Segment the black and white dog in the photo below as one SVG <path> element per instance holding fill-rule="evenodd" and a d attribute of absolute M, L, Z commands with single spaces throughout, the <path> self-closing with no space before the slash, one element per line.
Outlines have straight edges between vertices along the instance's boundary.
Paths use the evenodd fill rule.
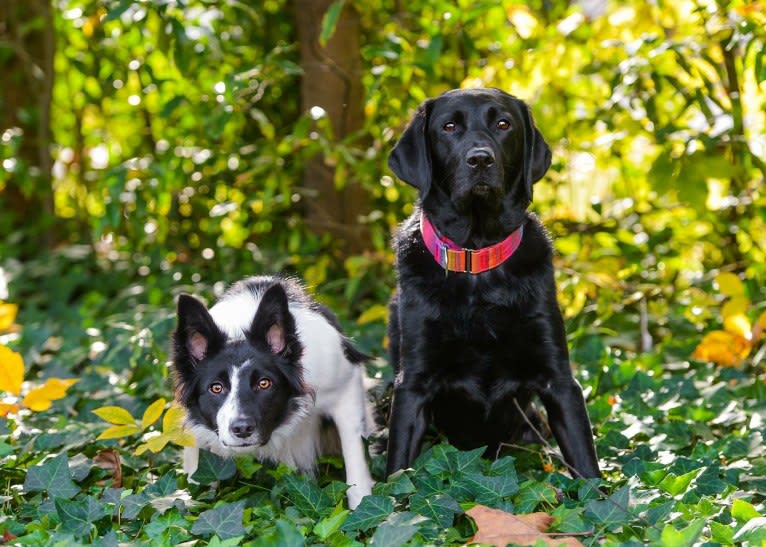
<path fill-rule="evenodd" d="M 412 216 L 401 225 L 394 239 L 398 274 L 398 291 L 391 304 L 389 331 L 391 361 L 396 377 L 390 422 L 387 473 L 410 466 L 420 450 L 421 438 L 431 422 L 459 448 L 487 446 L 491 454 L 503 443 L 520 438 L 527 428 L 526 409 L 535 395 L 542 399 L 553 434 L 573 474 L 597 478 L 599 471 L 588 415 L 580 387 L 570 369 L 564 324 L 556 296 L 550 239 L 538 219 L 527 212 L 534 183 L 543 177 L 551 162 L 551 151 L 534 124 L 527 104 L 497 89 L 454 90 L 424 102 L 391 153 L 388 164 L 396 175 L 419 190 L 420 202 Z"/>
<path fill-rule="evenodd" d="M 177 328 L 174 335 L 174 363 L 177 399 L 187 412 L 186 424 L 196 439 L 198 448 L 185 448 L 183 469 L 191 475 L 197 469 L 199 447 L 225 457 L 248 454 L 259 460 L 281 462 L 310 474 L 314 471 L 317 457 L 323 452 L 323 421 L 331 420 L 337 430 L 345 463 L 349 506 L 354 509 L 371 490 L 372 481 L 366 461 L 362 437 L 368 432 L 362 362 L 369 358 L 354 348 L 341 331 L 338 321 L 330 310 L 311 299 L 296 280 L 266 276 L 248 278 L 233 285 L 210 310 L 192 296 L 180 295 L 177 309 Z"/>

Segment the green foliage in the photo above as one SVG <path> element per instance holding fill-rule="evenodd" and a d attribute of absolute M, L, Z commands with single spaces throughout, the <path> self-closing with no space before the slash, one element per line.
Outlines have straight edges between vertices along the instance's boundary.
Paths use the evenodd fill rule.
<path fill-rule="evenodd" d="M 464 512 L 476 503 L 517 513 L 543 511 L 553 516 L 552 533 L 577 533 L 585 544 L 760 544 L 766 536 L 766 471 L 763 436 L 766 227 L 763 154 L 766 13 L 759 2 L 606 3 L 605 12 L 585 13 L 580 3 L 558 2 L 334 2 L 321 23 L 323 41 L 342 31 L 342 10 L 353 7 L 361 17 L 365 123 L 362 130 L 339 141 L 326 117 L 316 120 L 299 110 L 299 55 L 287 2 L 163 3 L 122 0 L 63 0 L 55 4 L 56 68 L 52 113 L 55 217 L 7 206 L 10 187 L 38 193 L 40 183 L 23 145 L 28 136 L 15 129 L 0 127 L 0 298 L 19 304 L 18 328 L 0 327 L 0 341 L 23 356 L 23 378 L 37 386 L 51 378 L 79 379 L 41 412 L 15 411 L 0 419 L 0 533 L 20 544 L 121 543 L 247 545 L 466 544 L 476 528 Z M 354 512 L 346 509 L 342 469 L 327 459 L 313 480 L 267 464 L 223 460 L 203 451 L 193 483 L 180 474 L 180 449 L 164 440 L 180 433 L 157 422 L 172 391 L 167 367 L 174 298 L 184 290 L 212 300 L 230 282 L 255 272 L 298 272 L 339 315 L 344 327 L 366 353 L 384 355 L 386 302 L 394 283 L 389 232 L 411 210 L 414 190 L 393 180 L 385 165 L 387 151 L 420 101 L 453 86 L 498 86 L 528 100 L 554 154 L 553 167 L 535 189 L 534 208 L 555 236 L 557 276 L 576 376 L 585 388 L 605 478 L 600 482 L 569 479 L 550 446 L 507 447 L 492 461 L 477 451 L 461 452 L 434 439 L 414 467 L 382 482 L 383 456 L 374 457 L 375 490 Z M 304 225 L 304 204 L 315 197 L 299 182 L 307 161 L 319 152 L 334 169 L 339 192 L 351 177 L 371 196 L 371 249 L 349 257 L 338 243 Z M 367 369 L 382 384 L 372 391 L 380 413 L 387 408 L 385 388 L 392 371 L 381 359 Z M 742 343 L 726 369 L 718 365 L 731 350 L 707 335 L 721 331 Z M 124 409 L 108 415 L 122 434 L 100 439 L 105 427 L 95 411 L 106 406 Z M 42 248 L 36 233 L 55 227 L 57 248 Z M 14 54 L 9 44 L 0 39 L 0 61 Z"/>

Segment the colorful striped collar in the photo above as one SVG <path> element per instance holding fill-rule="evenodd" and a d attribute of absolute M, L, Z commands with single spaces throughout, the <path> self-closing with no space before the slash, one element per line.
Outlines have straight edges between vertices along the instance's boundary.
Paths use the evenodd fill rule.
<path fill-rule="evenodd" d="M 421 212 L 420 229 L 425 245 L 438 264 L 448 271 L 476 274 L 484 272 L 501 265 L 514 254 L 521 242 L 523 234 L 523 224 L 502 241 L 494 245 L 480 249 L 466 249 L 459 246 L 445 236 L 441 236 L 425 215 Z"/>

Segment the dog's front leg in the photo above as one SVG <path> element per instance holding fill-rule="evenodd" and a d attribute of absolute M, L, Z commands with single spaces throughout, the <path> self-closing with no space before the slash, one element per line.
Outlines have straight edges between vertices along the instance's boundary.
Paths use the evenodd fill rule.
<path fill-rule="evenodd" d="M 363 497 L 370 494 L 373 483 L 366 460 L 364 445 L 362 439 L 366 434 L 366 417 L 365 394 L 361 376 L 362 368 L 358 366 L 353 368 L 353 377 L 339 398 L 339 402 L 332 412 L 331 416 L 337 428 L 346 471 L 346 481 L 349 486 L 347 493 L 349 508 L 354 509 L 358 506 Z"/>
<path fill-rule="evenodd" d="M 581 387 L 573 377 L 567 376 L 553 379 L 546 384 L 539 394 L 548 415 L 549 424 L 559 446 L 565 461 L 571 466 L 570 472 L 576 477 L 588 478 L 601 476 L 598 465 L 591 427 Z"/>
<path fill-rule="evenodd" d="M 183 454 L 183 469 L 184 473 L 188 475 L 190 481 L 191 481 L 191 477 L 196 471 L 198 467 L 199 455 L 199 448 L 195 447 L 184 447 Z"/>
<path fill-rule="evenodd" d="M 419 452 L 421 441 L 427 425 L 423 395 L 403 382 L 395 383 L 389 428 L 389 433 L 387 453 L 387 468 L 386 475 L 389 476 L 397 470 L 410 467 Z"/>

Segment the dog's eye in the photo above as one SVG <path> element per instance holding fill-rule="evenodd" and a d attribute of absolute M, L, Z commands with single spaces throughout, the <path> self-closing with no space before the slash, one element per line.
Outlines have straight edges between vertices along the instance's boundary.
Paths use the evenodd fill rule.
<path fill-rule="evenodd" d="M 214 382 L 216 383 L 211 384 L 209 388 L 209 391 L 214 394 L 221 394 L 224 390 L 224 389 L 223 385 L 219 382 Z"/>
<path fill-rule="evenodd" d="M 451 121 L 447 122 L 443 125 L 443 130 L 446 132 L 452 132 L 456 130 L 456 125 L 454 122 Z"/>
<path fill-rule="evenodd" d="M 505 131 L 511 128 L 511 125 L 509 121 L 505 119 L 502 119 L 498 121 L 496 125 L 499 130 Z"/>
<path fill-rule="evenodd" d="M 272 383 L 271 379 L 265 378 L 261 378 L 258 383 L 258 387 L 263 390 L 269 389 L 271 387 Z"/>

